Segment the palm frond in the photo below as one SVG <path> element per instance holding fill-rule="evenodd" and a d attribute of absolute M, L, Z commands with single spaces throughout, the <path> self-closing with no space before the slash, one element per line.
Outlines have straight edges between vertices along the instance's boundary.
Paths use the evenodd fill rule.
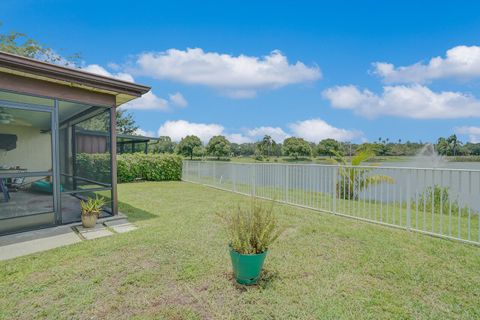
<path fill-rule="evenodd" d="M 335 150 L 330 151 L 334 154 L 334 158 L 332 159 L 337 163 L 335 164 L 347 165 L 346 159 L 340 153 Z"/>
<path fill-rule="evenodd" d="M 339 175 L 339 180 L 336 186 L 336 192 L 338 197 L 353 200 L 358 200 L 360 193 L 372 185 L 383 183 L 395 184 L 395 181 L 392 177 L 384 175 L 369 175 L 372 169 L 368 168 L 358 168 L 362 163 L 374 157 L 376 153 L 371 149 L 366 149 L 357 153 L 351 160 L 351 166 L 348 166 L 347 160 L 337 152 L 333 151 L 336 163 L 342 165 L 339 169 L 338 173 Z M 373 164 L 370 166 L 374 167 L 379 165 Z"/>
<path fill-rule="evenodd" d="M 374 185 L 382 183 L 394 184 L 396 182 L 395 181 L 392 177 L 385 175 L 372 175 L 374 176 L 370 176 L 366 177 L 365 183 L 365 187 L 367 187 L 371 185 Z"/>
<path fill-rule="evenodd" d="M 375 153 L 371 150 L 367 149 L 367 150 L 360 151 L 358 154 L 353 157 L 351 163 L 353 166 L 357 166 L 366 161 L 374 157 L 375 155 Z"/>

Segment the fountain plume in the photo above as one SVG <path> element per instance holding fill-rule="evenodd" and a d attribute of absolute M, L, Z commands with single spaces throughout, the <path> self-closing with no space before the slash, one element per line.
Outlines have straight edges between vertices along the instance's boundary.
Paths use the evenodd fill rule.
<path fill-rule="evenodd" d="M 429 168 L 441 168 L 446 167 L 447 162 L 443 156 L 439 155 L 435 149 L 434 145 L 430 143 L 424 145 L 416 155 L 410 162 L 414 167 Z"/>

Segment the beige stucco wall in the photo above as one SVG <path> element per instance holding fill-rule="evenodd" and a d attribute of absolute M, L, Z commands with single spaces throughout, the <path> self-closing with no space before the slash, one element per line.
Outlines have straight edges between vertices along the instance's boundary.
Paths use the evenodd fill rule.
<path fill-rule="evenodd" d="M 28 171 L 48 171 L 52 169 L 51 152 L 51 133 L 41 133 L 39 128 L 24 126 L 19 126 L 0 124 L 0 133 L 7 134 L 17 134 L 17 148 L 6 152 L 4 150 L 0 150 L 0 165 L 17 166 L 28 169 Z"/>

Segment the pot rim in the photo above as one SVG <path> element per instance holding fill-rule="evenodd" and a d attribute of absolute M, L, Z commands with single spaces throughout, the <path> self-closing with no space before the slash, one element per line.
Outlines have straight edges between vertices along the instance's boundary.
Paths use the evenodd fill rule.
<path fill-rule="evenodd" d="M 237 251 L 232 247 L 231 243 L 230 242 L 228 246 L 230 250 L 231 251 L 232 251 L 240 255 L 245 256 L 253 256 L 266 254 L 268 251 L 268 249 L 267 249 L 264 251 L 259 253 L 251 254 L 244 254 Z"/>
<path fill-rule="evenodd" d="M 89 212 L 81 211 L 81 215 L 84 216 L 97 216 L 97 218 L 100 214 L 100 211 L 96 212 Z"/>

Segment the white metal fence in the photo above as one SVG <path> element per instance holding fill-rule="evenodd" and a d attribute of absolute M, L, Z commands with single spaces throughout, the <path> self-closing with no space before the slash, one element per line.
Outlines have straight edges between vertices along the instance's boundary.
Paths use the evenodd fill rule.
<path fill-rule="evenodd" d="M 238 193 L 269 199 L 349 217 L 476 244 L 480 244 L 480 170 L 442 169 L 359 166 L 345 166 L 306 164 L 275 164 L 271 163 L 249 164 L 222 162 L 184 161 L 182 180 L 202 184 Z"/>

